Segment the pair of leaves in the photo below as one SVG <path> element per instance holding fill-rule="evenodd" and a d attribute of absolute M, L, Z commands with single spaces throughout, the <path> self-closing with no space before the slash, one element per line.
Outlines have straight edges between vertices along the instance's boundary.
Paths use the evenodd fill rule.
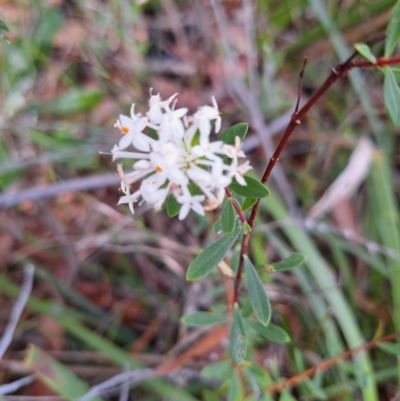
<path fill-rule="evenodd" d="M 257 180 L 249 176 L 244 176 L 247 186 L 240 185 L 234 178 L 228 189 L 239 195 L 246 197 L 241 208 L 244 211 L 253 206 L 257 200 L 271 195 L 267 187 Z M 233 203 L 235 200 L 228 198 L 224 204 L 221 217 L 214 225 L 212 231 L 217 232 L 221 231 L 225 234 L 230 234 L 234 231 L 236 226 L 237 216 Z"/>
<path fill-rule="evenodd" d="M 243 318 L 238 304 L 234 304 L 233 317 L 230 335 L 231 349 L 232 355 L 236 362 L 241 363 L 246 355 L 247 341 L 246 330 L 248 329 L 271 341 L 283 344 L 284 343 L 290 342 L 290 338 L 286 331 L 276 325 L 270 324 L 266 327 L 258 321 Z"/>
<path fill-rule="evenodd" d="M 249 328 L 253 333 L 259 335 L 267 340 L 282 344 L 290 342 L 290 338 L 286 331 L 279 327 L 271 323 L 266 326 L 255 320 L 247 318 L 242 320 L 244 326 Z M 195 327 L 199 327 L 211 325 L 215 325 L 227 323 L 229 320 L 228 316 L 220 313 L 210 312 L 193 312 L 182 317 L 181 320 L 186 326 Z"/>

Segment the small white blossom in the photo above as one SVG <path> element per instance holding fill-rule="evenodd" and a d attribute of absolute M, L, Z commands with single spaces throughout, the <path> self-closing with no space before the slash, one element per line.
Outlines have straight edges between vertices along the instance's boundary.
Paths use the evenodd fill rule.
<path fill-rule="evenodd" d="M 215 132 L 218 133 L 220 129 L 221 125 L 221 117 L 219 111 L 218 106 L 214 97 L 212 97 L 213 106 L 204 106 L 200 107 L 198 111 L 195 113 L 194 117 L 195 123 L 198 128 L 200 132 L 200 144 L 204 145 L 204 144 L 208 143 L 208 139 L 211 132 L 211 121 L 216 119 L 215 128 Z"/>
<path fill-rule="evenodd" d="M 118 147 L 122 150 L 133 144 L 136 149 L 143 151 L 150 151 L 150 145 L 154 140 L 141 132 L 146 128 L 148 120 L 144 117 L 139 117 L 136 121 L 124 115 L 120 115 L 119 118 L 114 126 L 120 129 L 123 136 L 119 142 Z"/>
<path fill-rule="evenodd" d="M 120 115 L 115 125 L 124 136 L 112 150 L 113 160 L 125 158 L 133 160 L 132 171 L 126 173 L 120 164 L 116 166 L 121 180 L 121 191 L 125 194 L 119 199 L 119 204 L 128 204 L 133 214 L 135 202 L 146 202 L 158 211 L 171 194 L 181 206 L 178 219 L 183 220 L 191 210 L 203 216 L 206 210 L 212 210 L 221 205 L 225 195 L 225 188 L 230 185 L 233 177 L 242 185 L 246 185 L 243 175 L 251 168 L 248 162 L 239 165 L 238 159 L 244 157 L 239 136 L 235 140 L 235 145 L 228 145 L 220 141 L 210 142 L 209 137 L 212 130 L 212 122 L 214 121 L 215 132 L 220 131 L 221 119 L 216 100 L 212 96 L 212 106 L 203 106 L 192 116 L 187 116 L 187 108 L 175 109 L 177 101 L 177 93 L 163 101 L 159 94 L 153 96 L 150 91 L 149 109 L 144 117 L 141 113 L 135 114 L 135 105 L 131 104 L 130 117 Z M 158 139 L 153 139 L 144 132 L 149 128 L 154 129 L 158 135 Z M 200 195 L 191 193 L 193 185 L 203 193 Z M 132 194 L 132 184 L 135 188 Z M 133 147 L 133 151 L 127 149 Z"/>
<path fill-rule="evenodd" d="M 192 210 L 201 215 L 204 215 L 205 213 L 201 203 L 205 198 L 205 196 L 203 195 L 198 195 L 192 196 L 187 190 L 184 194 L 177 197 L 177 201 L 182 204 L 179 215 L 179 220 L 183 220 L 188 214 L 190 210 Z"/>

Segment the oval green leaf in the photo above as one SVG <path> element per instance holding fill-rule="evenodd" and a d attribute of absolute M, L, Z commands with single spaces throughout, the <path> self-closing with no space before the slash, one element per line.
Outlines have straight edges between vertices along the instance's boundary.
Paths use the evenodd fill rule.
<path fill-rule="evenodd" d="M 233 311 L 233 319 L 230 332 L 231 350 L 233 357 L 238 363 L 242 362 L 245 356 L 246 350 L 246 335 L 243 321 L 239 307 L 237 303 L 235 303 Z"/>
<path fill-rule="evenodd" d="M 228 198 L 225 203 L 222 211 L 221 218 L 221 227 L 224 234 L 230 234 L 234 231 L 236 224 L 236 213 L 233 206 L 232 200 Z"/>
<path fill-rule="evenodd" d="M 260 322 L 253 320 L 249 319 L 245 319 L 245 323 L 248 327 L 261 336 L 266 339 L 270 341 L 278 343 L 283 344 L 291 342 L 291 339 L 289 335 L 285 330 L 278 326 L 274 324 L 270 323 L 265 327 Z"/>
<path fill-rule="evenodd" d="M 182 206 L 175 198 L 173 195 L 169 195 L 167 201 L 166 206 L 166 210 L 169 217 L 174 217 L 178 215 L 180 210 Z"/>
<path fill-rule="evenodd" d="M 93 109 L 100 102 L 103 97 L 103 93 L 101 91 L 93 90 L 72 89 L 67 93 L 51 101 L 45 103 L 35 104 L 30 107 L 32 109 L 40 114 L 47 113 L 62 116 L 83 112 L 87 112 Z"/>
<path fill-rule="evenodd" d="M 367 45 L 363 43 L 358 43 L 354 45 L 355 49 L 357 50 L 359 54 L 369 61 L 373 63 L 376 63 L 376 58 L 371 51 L 371 50 L 368 45 Z"/>
<path fill-rule="evenodd" d="M 245 199 L 241 207 L 242 209 L 242 211 L 244 211 L 254 206 L 254 205 L 257 201 L 257 199 L 251 198 L 245 198 Z"/>
<path fill-rule="evenodd" d="M 220 233 L 222 230 L 222 225 L 221 218 L 217 219 L 219 220 L 216 220 L 212 227 L 211 231 L 214 233 Z"/>
<path fill-rule="evenodd" d="M 241 230 L 237 229 L 236 231 L 229 235 L 224 236 L 208 247 L 203 250 L 192 262 L 189 267 L 186 274 L 186 279 L 191 281 L 196 280 L 206 275 L 212 271 L 221 261 L 235 241 L 239 234 Z"/>
<path fill-rule="evenodd" d="M 292 254 L 287 258 L 281 261 L 268 266 L 266 270 L 270 273 L 290 270 L 304 263 L 306 259 L 306 256 L 301 253 L 296 252 Z"/>
<path fill-rule="evenodd" d="M 227 401 L 242 401 L 243 399 L 243 391 L 240 378 L 236 372 L 237 371 L 233 371 L 233 374 L 229 380 L 228 390 L 227 397 Z"/>
<path fill-rule="evenodd" d="M 222 361 L 207 365 L 201 370 L 201 375 L 206 378 L 210 377 L 215 378 L 221 380 L 226 380 L 230 377 L 232 376 L 232 371 L 233 369 L 231 360 L 224 360 Z"/>
<path fill-rule="evenodd" d="M 394 355 L 398 357 L 400 356 L 400 344 L 398 343 L 382 342 L 384 343 L 377 344 L 377 347 L 381 349 L 383 351 L 389 354 Z"/>
<path fill-rule="evenodd" d="M 400 126 L 400 90 L 396 82 L 395 77 L 391 69 L 387 67 L 385 68 L 384 91 L 384 102 L 390 118 L 395 127 Z"/>
<path fill-rule="evenodd" d="M 181 318 L 181 320 L 185 325 L 198 327 L 202 326 L 219 324 L 228 322 L 228 317 L 222 314 L 209 312 L 195 312 L 186 315 Z"/>
<path fill-rule="evenodd" d="M 256 271 L 252 263 L 249 258 L 245 255 L 244 264 L 247 280 L 250 300 L 257 318 L 265 327 L 269 323 L 271 316 L 271 308 L 269 300 L 261 280 Z"/>
<path fill-rule="evenodd" d="M 390 57 L 394 51 L 399 42 L 400 38 L 400 1 L 398 1 L 394 8 L 387 27 L 386 33 L 387 37 L 385 43 L 385 52 L 384 50 L 385 57 Z"/>
<path fill-rule="evenodd" d="M 235 136 L 239 136 L 241 140 L 242 143 L 248 131 L 248 124 L 246 123 L 239 123 L 229 128 L 220 135 L 219 140 L 223 141 L 225 143 L 230 145 L 234 145 L 235 143 Z"/>
<path fill-rule="evenodd" d="M 259 199 L 264 198 L 270 195 L 270 191 L 268 190 L 266 186 L 259 181 L 249 176 L 244 176 L 247 185 L 241 185 L 233 178 L 232 182 L 229 187 L 230 190 L 242 196 L 253 199 Z"/>
<path fill-rule="evenodd" d="M 0 31 L 4 31 L 9 32 L 9 28 L 7 26 L 4 22 L 0 20 Z"/>

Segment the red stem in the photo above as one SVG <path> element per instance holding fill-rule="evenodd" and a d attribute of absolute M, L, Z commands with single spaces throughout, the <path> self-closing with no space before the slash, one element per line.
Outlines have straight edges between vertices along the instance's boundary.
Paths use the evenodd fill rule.
<path fill-rule="evenodd" d="M 227 188 L 225 188 L 225 192 L 227 196 L 232 202 L 234 208 L 242 222 L 246 224 L 247 220 L 242 210 L 238 204 L 236 200 L 232 195 L 231 191 Z"/>

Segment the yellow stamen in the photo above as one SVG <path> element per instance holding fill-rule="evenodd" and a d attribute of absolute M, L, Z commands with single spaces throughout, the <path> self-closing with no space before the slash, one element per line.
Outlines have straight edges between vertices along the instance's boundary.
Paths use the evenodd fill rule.
<path fill-rule="evenodd" d="M 155 170 L 159 173 L 163 171 L 163 170 L 160 166 L 156 166 Z"/>
<path fill-rule="evenodd" d="M 129 128 L 125 126 L 122 126 L 120 129 L 122 134 L 126 134 L 129 133 Z"/>

